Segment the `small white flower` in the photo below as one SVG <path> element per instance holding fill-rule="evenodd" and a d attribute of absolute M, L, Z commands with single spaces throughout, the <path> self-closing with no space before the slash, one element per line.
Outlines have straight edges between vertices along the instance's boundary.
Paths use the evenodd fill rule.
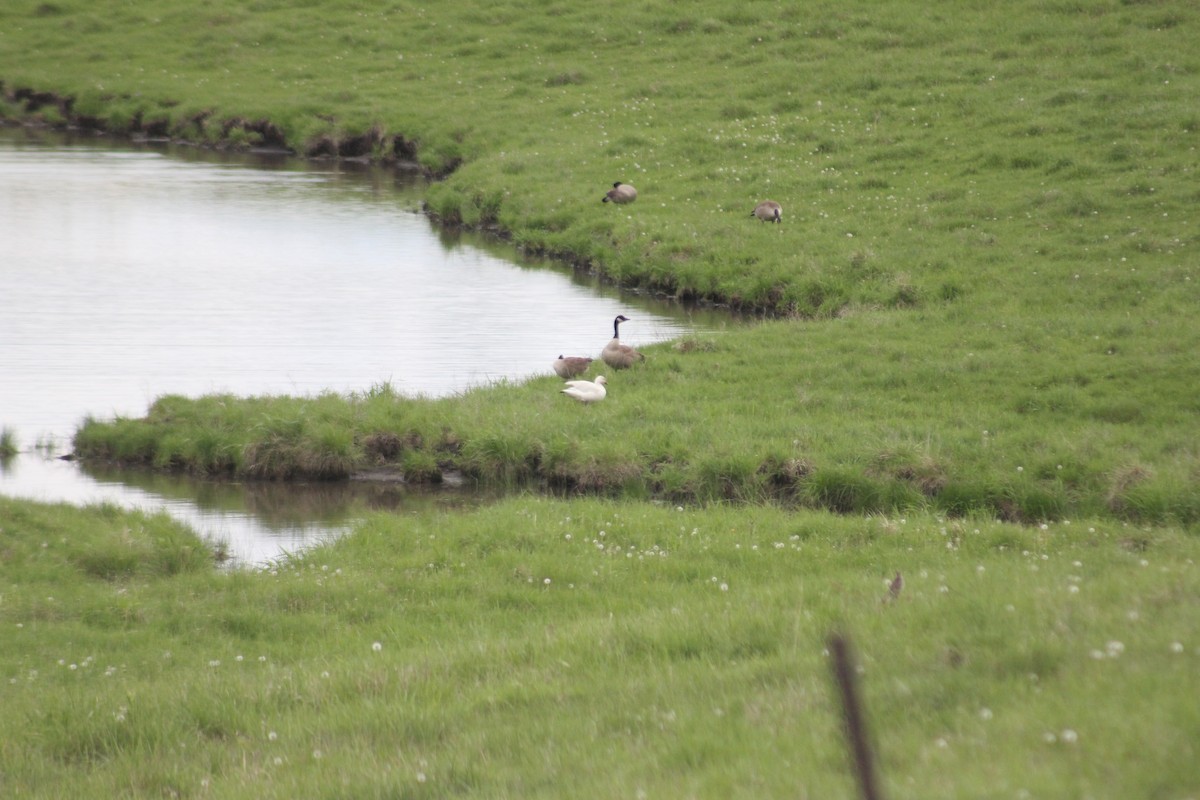
<path fill-rule="evenodd" d="M 1177 641 L 1170 644 L 1170 649 L 1172 653 L 1179 654 L 1184 652 L 1184 645 L 1180 642 Z"/>
<path fill-rule="evenodd" d="M 980 710 L 979 715 L 982 720 L 987 721 L 993 719 L 993 711 L 989 708 L 985 707 Z"/>
<path fill-rule="evenodd" d="M 726 592 L 730 589 L 728 583 L 726 583 L 722 582 L 720 585 L 720 589 L 722 592 Z"/>
<path fill-rule="evenodd" d="M 377 641 L 372 644 L 372 650 L 375 652 L 379 652 L 382 650 L 382 646 L 381 642 Z"/>
<path fill-rule="evenodd" d="M 548 577 L 544 579 L 543 583 L 548 586 L 552 583 L 551 578 Z"/>
<path fill-rule="evenodd" d="M 1110 658 L 1115 658 L 1119 656 L 1124 652 L 1125 646 L 1120 641 L 1112 640 L 1106 643 L 1106 650 Z"/>
<path fill-rule="evenodd" d="M 278 734 L 274 731 L 270 731 L 268 734 L 268 740 L 272 742 L 278 740 Z"/>
<path fill-rule="evenodd" d="M 423 783 L 427 781 L 427 775 L 423 772 L 417 772 L 416 779 L 419 783 Z"/>
<path fill-rule="evenodd" d="M 1073 744 L 1078 741 L 1078 734 L 1072 729 L 1065 729 L 1060 733 L 1060 738 L 1064 743 Z"/>

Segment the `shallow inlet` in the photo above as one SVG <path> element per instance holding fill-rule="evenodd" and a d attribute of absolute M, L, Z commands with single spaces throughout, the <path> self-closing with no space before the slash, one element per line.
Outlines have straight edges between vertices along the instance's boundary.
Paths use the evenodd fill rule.
<path fill-rule="evenodd" d="M 93 471 L 58 460 L 83 417 L 143 416 L 152 400 L 164 394 L 309 395 L 325 392 L 361 392 L 386 382 L 407 395 L 443 396 L 487 383 L 546 374 L 559 353 L 596 356 L 610 335 L 613 316 L 627 314 L 621 337 L 640 346 L 727 324 L 728 316 L 627 293 L 548 263 L 524 259 L 507 243 L 435 230 L 418 210 L 424 185 L 418 177 L 357 164 L 316 163 L 273 156 L 224 156 L 181 146 L 143 145 L 0 127 L 0 426 L 14 432 L 23 453 L 0 466 L 0 494 L 83 504 L 99 501 L 169 511 L 209 538 L 221 540 L 239 563 L 260 563 L 344 529 L 364 508 L 448 500 L 406 490 L 323 485 L 274 487 L 279 506 L 305 509 L 304 515 L 273 515 L 264 508 L 265 487 Z"/>

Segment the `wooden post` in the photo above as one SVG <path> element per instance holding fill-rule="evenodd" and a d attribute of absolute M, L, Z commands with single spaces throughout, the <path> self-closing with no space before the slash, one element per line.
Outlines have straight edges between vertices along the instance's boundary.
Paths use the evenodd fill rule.
<path fill-rule="evenodd" d="M 847 743 L 851 752 L 863 800 L 882 800 L 883 796 L 876 773 L 862 702 L 858 692 L 857 675 L 853 663 L 848 640 L 841 633 L 833 633 L 829 639 L 829 648 L 832 658 L 832 667 L 835 679 L 840 690 Z"/>

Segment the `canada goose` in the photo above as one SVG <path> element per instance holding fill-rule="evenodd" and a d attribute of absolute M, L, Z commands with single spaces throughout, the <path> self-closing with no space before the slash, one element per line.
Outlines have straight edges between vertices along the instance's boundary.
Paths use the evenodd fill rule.
<path fill-rule="evenodd" d="M 613 188 L 607 192 L 602 202 L 611 202 L 619 204 L 624 204 L 631 203 L 637 199 L 637 190 L 631 185 L 622 183 L 618 181 L 613 184 Z"/>
<path fill-rule="evenodd" d="M 766 200 L 759 203 L 755 208 L 751 215 L 762 221 L 767 222 L 777 223 L 781 222 L 782 212 L 782 207 L 778 202 L 771 200 Z"/>
<path fill-rule="evenodd" d="M 584 373 L 589 367 L 593 359 L 589 357 L 565 357 L 561 354 L 553 363 L 554 370 L 558 376 L 564 379 L 569 379 L 574 378 Z"/>
<path fill-rule="evenodd" d="M 619 324 L 629 319 L 619 314 L 614 320 L 614 336 L 602 351 L 601 358 L 606 364 L 615 369 L 622 369 L 629 368 L 637 360 L 644 360 L 645 357 L 633 348 L 620 342 L 619 337 Z"/>
<path fill-rule="evenodd" d="M 560 391 L 566 395 L 577 400 L 586 405 L 603 400 L 606 396 L 605 384 L 607 379 L 602 374 L 593 381 L 580 380 L 566 381 L 566 387 Z"/>

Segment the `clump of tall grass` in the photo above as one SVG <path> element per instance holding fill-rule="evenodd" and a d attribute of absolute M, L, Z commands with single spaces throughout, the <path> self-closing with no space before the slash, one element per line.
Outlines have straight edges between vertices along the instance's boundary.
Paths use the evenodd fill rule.
<path fill-rule="evenodd" d="M 16 455 L 19 451 L 19 445 L 17 436 L 15 431 L 8 427 L 4 427 L 0 429 L 0 458 L 6 458 Z"/>
<path fill-rule="evenodd" d="M 30 503 L 8 498 L 0 498 L 5 530 L 11 544 L 6 551 L 6 569 L 22 572 L 26 581 L 48 581 L 59 570 L 73 571 L 81 577 L 109 582 L 159 579 L 179 574 L 206 570 L 213 565 L 213 552 L 187 527 L 164 512 L 154 513 L 131 512 L 107 504 L 82 509 L 67 505 L 50 506 Z"/>

